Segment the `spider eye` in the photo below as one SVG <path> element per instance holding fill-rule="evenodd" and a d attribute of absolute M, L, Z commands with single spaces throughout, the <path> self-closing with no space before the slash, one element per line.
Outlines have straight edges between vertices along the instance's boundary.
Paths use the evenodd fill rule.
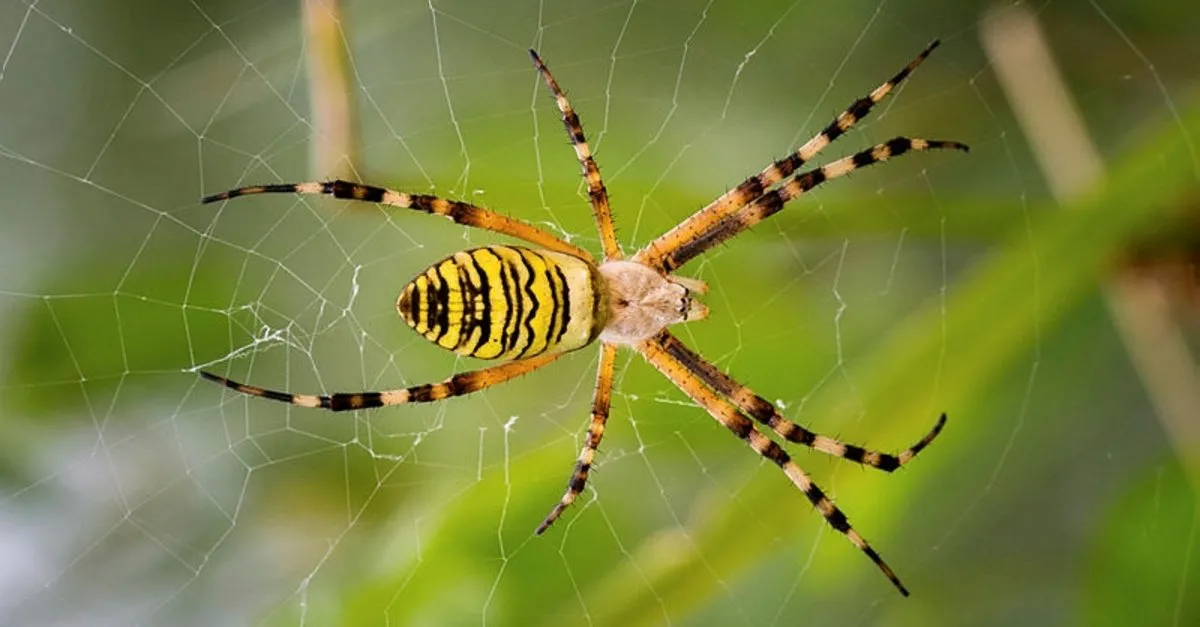
<path fill-rule="evenodd" d="M 690 292 L 686 292 L 681 300 L 681 307 L 680 311 L 683 321 L 694 321 L 706 319 L 709 312 L 706 305 L 692 297 Z"/>

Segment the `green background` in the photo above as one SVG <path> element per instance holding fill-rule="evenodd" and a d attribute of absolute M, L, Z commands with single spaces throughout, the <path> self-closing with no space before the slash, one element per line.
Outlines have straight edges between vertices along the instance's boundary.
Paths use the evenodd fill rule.
<path fill-rule="evenodd" d="M 1135 241 L 1180 230 L 1178 215 L 1200 205 L 1200 16 L 1187 1 L 1025 3 L 1038 17 L 1108 175 L 1068 208 L 1055 203 L 979 42 L 987 2 L 912 1 L 628 3 L 350 2 L 333 22 L 327 4 L 313 12 L 338 35 L 333 45 L 305 32 L 298 2 L 45 2 L 0 6 L 0 355 L 0 624 L 224 624 L 590 624 L 1187 625 L 1200 621 L 1195 467 L 1200 446 L 1165 432 L 1110 316 L 1102 288 Z M 947 431 L 909 467 L 890 476 L 793 447 L 797 461 L 826 489 L 914 592 L 902 600 L 860 552 L 826 526 L 795 488 L 629 351 L 620 352 L 612 419 L 589 490 L 543 538 L 531 532 L 562 492 L 586 427 L 596 350 L 589 348 L 501 388 L 439 404 L 337 416 L 238 396 L 197 380 L 199 367 L 268 387 L 304 392 L 384 389 L 432 381 L 482 364 L 437 350 L 402 325 L 392 305 L 404 281 L 456 249 L 506 240 L 425 216 L 333 201 L 276 196 L 200 206 L 199 197 L 243 184 L 350 176 L 381 185 L 469 200 L 544 226 L 599 252 L 576 162 L 524 49 L 536 46 L 576 105 L 609 186 L 622 244 L 630 252 L 811 135 L 937 36 L 944 43 L 902 91 L 828 152 L 836 157 L 900 134 L 965 141 L 971 154 L 915 154 L 832 183 L 682 271 L 710 283 L 710 320 L 678 328 L 677 335 L 802 424 L 856 443 L 898 451 L 948 412 Z M 336 84 L 336 75 L 309 76 L 315 58 L 345 72 L 355 143 L 331 146 L 316 124 L 310 89 Z M 1185 340 L 1197 355 L 1197 319 L 1180 308 Z"/>

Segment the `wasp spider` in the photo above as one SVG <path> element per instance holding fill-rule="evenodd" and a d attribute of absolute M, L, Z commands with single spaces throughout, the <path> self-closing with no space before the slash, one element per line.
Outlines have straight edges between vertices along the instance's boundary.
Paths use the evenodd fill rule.
<path fill-rule="evenodd" d="M 318 194 L 420 211 L 523 240 L 537 247 L 493 245 L 462 251 L 432 265 L 404 287 L 396 305 L 405 322 L 427 339 L 460 355 L 504 361 L 500 365 L 455 375 L 443 382 L 385 391 L 312 395 L 287 393 L 246 385 L 205 371 L 199 374 L 239 392 L 302 406 L 339 411 L 435 401 L 478 391 L 541 368 L 563 355 L 599 340 L 601 347 L 589 429 L 565 492 L 535 532 L 541 535 L 583 491 L 609 414 L 616 347 L 630 346 L 755 452 L 777 465 L 828 521 L 871 559 L 905 597 L 909 593 L 883 559 L 849 523 L 846 516 L 776 442 L 766 436 L 756 422 L 788 441 L 890 473 L 908 462 L 937 436 L 945 423 L 945 414 L 919 442 L 895 455 L 869 450 L 811 432 L 781 416 L 772 404 L 715 367 L 670 333 L 668 325 L 706 318 L 707 308 L 696 299 L 707 291 L 704 282 L 672 274 L 690 260 L 778 212 L 789 201 L 828 180 L 911 151 L 968 148 L 959 142 L 899 137 L 820 167 L 799 171 L 802 165 L 864 118 L 926 58 L 939 42 L 933 41 L 901 71 L 840 114 L 826 128 L 789 155 L 742 182 L 633 255 L 626 258 L 616 238 L 607 192 L 574 109 L 536 52 L 530 51 L 535 66 L 553 94 L 583 173 L 603 249 L 603 261 L 598 263 L 590 253 L 530 224 L 463 202 L 343 181 L 276 184 L 240 188 L 203 198 L 205 203 L 262 193 Z"/>

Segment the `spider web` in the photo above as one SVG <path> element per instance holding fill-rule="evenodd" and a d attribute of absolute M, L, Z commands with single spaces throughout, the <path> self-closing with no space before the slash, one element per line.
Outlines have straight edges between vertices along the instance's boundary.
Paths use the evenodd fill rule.
<path fill-rule="evenodd" d="M 1005 16 L 1026 15 L 1041 26 L 1101 167 L 1117 172 L 1132 154 L 1196 190 L 1195 15 L 1180 2 L 1149 8 L 1112 2 L 954 3 L 733 1 L 570 3 L 387 3 L 182 1 L 125 3 L 123 12 L 85 2 L 23 0 L 0 8 L 0 186 L 6 193 L 0 241 L 0 424 L 2 448 L 0 624 L 741 624 L 984 623 L 1010 616 L 1048 625 L 1136 615 L 1182 626 L 1197 619 L 1195 462 L 1200 446 L 1159 402 L 1181 388 L 1138 367 L 1137 348 L 1094 275 L 1108 231 L 1071 231 L 1053 173 L 1047 174 L 1002 75 L 1007 38 L 988 39 Z M 338 416 L 235 395 L 196 378 L 201 367 L 262 386 L 305 393 L 389 389 L 442 379 L 480 364 L 439 351 L 399 323 L 392 304 L 402 284 L 434 261 L 465 247 L 504 240 L 424 216 L 320 199 L 267 195 L 201 206 L 200 196 L 245 184 L 343 177 L 488 205 L 599 250 L 577 164 L 524 50 L 537 47 L 578 110 L 611 192 L 621 243 L 631 252 L 743 178 L 797 146 L 938 36 L 944 46 L 870 118 L 827 150 L 824 162 L 900 134 L 966 141 L 971 154 L 914 154 L 831 183 L 683 270 L 710 283 L 711 319 L 676 330 L 683 340 L 814 431 L 892 451 L 910 444 L 946 410 L 948 431 L 907 469 L 890 476 L 798 449 L 794 454 L 915 592 L 907 601 L 782 478 L 631 352 L 620 353 L 609 429 L 587 492 L 543 538 L 531 532 L 560 495 L 585 432 L 597 351 L 590 347 L 511 384 L 443 403 Z M 1143 591 L 1121 585 L 1131 575 L 1149 582 Z"/>

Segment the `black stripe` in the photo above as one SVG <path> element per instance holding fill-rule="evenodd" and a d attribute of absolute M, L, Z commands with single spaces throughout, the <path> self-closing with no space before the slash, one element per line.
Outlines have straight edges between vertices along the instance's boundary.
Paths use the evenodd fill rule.
<path fill-rule="evenodd" d="M 764 182 L 759 175 L 747 179 L 737 186 L 734 194 L 744 203 L 752 201 L 762 195 L 765 190 Z"/>
<path fill-rule="evenodd" d="M 836 119 L 828 125 L 825 129 L 823 129 L 821 134 L 825 136 L 830 144 L 845 132 L 839 125 L 837 119 Z"/>
<path fill-rule="evenodd" d="M 480 296 L 482 305 L 482 309 L 479 313 L 479 323 L 482 328 L 481 337 L 476 347 L 472 352 L 475 352 L 489 341 L 491 336 L 491 300 L 489 279 L 486 273 L 475 258 L 473 252 L 470 256 L 472 265 L 480 279 L 480 284 L 477 292 Z"/>
<path fill-rule="evenodd" d="M 322 192 L 340 199 L 360 200 L 368 202 L 381 202 L 386 192 L 384 188 L 338 180 L 322 183 Z"/>
<path fill-rule="evenodd" d="M 670 353 L 690 371 L 701 379 L 709 387 L 725 396 L 730 396 L 736 388 L 736 384 L 730 379 L 704 362 L 702 358 L 679 340 L 673 336 L 666 343 Z"/>
<path fill-rule="evenodd" d="M 868 166 L 880 160 L 875 156 L 873 148 L 856 153 L 852 156 L 851 161 L 856 169 Z"/>
<path fill-rule="evenodd" d="M 509 350 L 515 351 L 521 348 L 522 339 L 521 334 L 526 307 L 526 302 L 522 294 L 523 290 L 519 265 L 506 259 L 502 262 L 508 270 L 512 289 L 512 295 L 515 306 L 511 332 L 507 334 Z"/>
<path fill-rule="evenodd" d="M 532 289 L 538 273 L 526 255 L 524 249 L 516 249 L 522 265 L 529 274 L 524 286 L 524 291 L 531 306 L 522 322 L 522 326 L 528 331 L 527 342 L 517 357 L 523 357 L 536 344 L 536 333 L 533 327 L 533 320 L 540 308 L 541 303 Z"/>
<path fill-rule="evenodd" d="M 326 399 L 322 397 L 322 407 L 326 407 L 332 411 L 343 411 L 361 409 L 373 408 L 382 406 L 381 394 L 377 392 L 364 392 L 362 393 L 349 393 L 335 394 L 327 398 L 329 404 L 326 404 Z"/>
<path fill-rule="evenodd" d="M 775 162 L 774 166 L 778 173 L 781 179 L 791 175 L 797 169 L 804 164 L 804 160 L 795 152 L 790 155 Z"/>
<path fill-rule="evenodd" d="M 873 466 L 879 469 L 887 472 L 891 472 L 897 469 L 900 465 L 899 458 L 889 454 L 880 454 L 879 462 Z"/>
<path fill-rule="evenodd" d="M 426 384 L 417 386 L 408 389 L 409 395 L 409 401 L 414 403 L 429 402 L 436 400 L 432 393 L 435 388 L 435 384 Z"/>
<path fill-rule="evenodd" d="M 464 224 L 468 224 L 467 218 L 475 214 L 475 208 L 465 203 L 452 200 L 447 200 L 448 207 L 446 214 L 450 219 L 457 223 Z"/>
<path fill-rule="evenodd" d="M 854 445 L 844 445 L 844 454 L 841 456 L 847 459 L 859 463 L 864 463 L 866 452 L 864 448 Z"/>
<path fill-rule="evenodd" d="M 822 183 L 828 178 L 822 169 L 816 169 L 797 176 L 796 180 L 801 190 L 805 192 Z M 765 215 L 770 215 L 779 210 L 777 209 Z M 782 203 L 780 203 L 779 208 L 782 208 Z"/>
<path fill-rule="evenodd" d="M 431 272 L 427 270 L 425 274 L 426 280 L 425 291 L 423 295 L 426 303 L 426 308 L 424 320 L 424 324 L 427 333 L 432 330 L 436 331 L 436 299 L 433 280 Z"/>
<path fill-rule="evenodd" d="M 702 235 L 689 241 L 669 254 L 662 262 L 663 269 L 668 272 L 676 270 L 698 255 L 712 248 L 733 236 L 737 231 L 735 215 L 722 220 Z"/>
<path fill-rule="evenodd" d="M 503 349 L 506 353 L 511 350 L 516 340 L 516 323 L 519 319 L 521 308 L 518 296 L 518 288 L 516 284 L 517 279 L 514 275 L 507 261 L 497 253 L 500 269 L 501 286 L 506 305 L 505 317 L 501 332 L 501 338 Z M 491 249 L 493 253 L 498 247 Z"/>
<path fill-rule="evenodd" d="M 589 189 L 589 197 L 593 204 L 595 204 L 606 199 L 607 199 L 607 192 L 605 187 L 602 183 L 594 189 Z"/>
<path fill-rule="evenodd" d="M 447 397 L 463 395 L 479 389 L 479 380 L 476 376 L 476 373 L 461 373 L 451 377 L 442 384 L 446 391 Z"/>
<path fill-rule="evenodd" d="M 735 414 L 731 423 L 725 425 L 738 437 L 743 440 L 748 440 L 750 433 L 754 430 L 751 422 L 747 419 L 739 414 Z"/>
<path fill-rule="evenodd" d="M 264 193 L 295 193 L 298 189 L 298 184 L 267 184 L 269 185 L 252 186 L 244 187 L 206 196 L 201 199 L 201 203 L 204 204 L 226 200 L 246 195 L 250 195 Z"/>
<path fill-rule="evenodd" d="M 856 100 L 847 110 L 854 118 L 854 124 L 865 118 L 873 107 L 875 103 L 868 96 Z"/>
<path fill-rule="evenodd" d="M 468 299 L 466 284 L 470 282 L 465 277 L 466 271 L 455 254 L 451 259 L 454 265 L 459 295 L 462 308 L 459 313 L 460 333 L 456 348 L 464 348 L 465 344 L 470 341 L 470 337 L 474 322 L 473 317 L 474 301 Z"/>
<path fill-rule="evenodd" d="M 561 341 L 568 327 L 570 319 L 570 286 L 566 276 L 561 267 L 555 265 L 555 272 L 560 282 L 562 298 L 562 304 L 559 327 L 555 339 L 556 344 Z M 594 300 L 599 300 L 598 296 Z"/>
<path fill-rule="evenodd" d="M 767 440 L 768 444 L 766 448 L 761 455 L 774 463 L 781 468 L 787 465 L 791 459 L 784 449 L 772 440 L 767 439 L 764 434 L 763 438 Z"/>
<path fill-rule="evenodd" d="M 568 490 L 572 493 L 577 495 L 582 492 L 585 487 L 588 477 L 590 468 L 590 464 L 585 464 L 581 462 L 577 462 L 576 467 L 568 484 Z"/>
<path fill-rule="evenodd" d="M 420 385 L 409 388 L 409 402 L 432 402 L 469 393 L 480 389 L 476 377 L 477 373 L 460 373 L 441 383 Z M 442 391 L 440 395 L 433 393 L 436 391 Z"/>
<path fill-rule="evenodd" d="M 468 217 L 472 216 L 476 208 L 463 202 L 447 199 L 443 199 L 436 196 L 417 194 L 409 194 L 409 201 L 411 208 L 432 214 L 436 214 L 435 206 L 440 202 L 444 202 L 445 212 L 440 215 L 445 215 L 455 222 L 462 224 L 469 224 Z"/>
<path fill-rule="evenodd" d="M 898 137 L 888 141 L 885 145 L 889 148 L 890 156 L 899 156 L 909 151 L 912 147 L 912 141 L 908 138 L 902 137 Z"/>
<path fill-rule="evenodd" d="M 558 280 L 558 265 L 544 255 L 538 254 L 545 266 L 544 274 L 550 295 L 550 301 L 546 304 L 550 309 L 550 316 L 545 329 L 545 335 L 548 349 L 552 342 L 556 342 L 555 331 L 560 321 L 562 308 L 559 303 L 561 292 Z"/>
<path fill-rule="evenodd" d="M 498 277 L 499 282 L 498 289 L 504 301 L 504 317 L 500 327 L 498 339 L 501 345 L 501 352 L 506 352 L 511 341 L 507 334 L 510 321 L 516 310 L 509 287 L 511 282 L 506 264 L 503 258 L 495 251 L 500 247 L 487 247 L 486 251 L 495 257 L 498 263 Z"/>
<path fill-rule="evenodd" d="M 851 529 L 847 519 L 843 513 L 835 506 L 832 512 L 825 516 L 827 521 L 837 530 L 845 534 Z M 810 482 L 809 489 L 803 492 L 812 505 L 819 507 L 821 503 L 827 500 L 827 498 L 821 489 L 815 484 Z"/>
<path fill-rule="evenodd" d="M 689 370 L 695 372 L 693 365 L 695 355 L 676 338 L 665 331 L 657 337 L 659 342 L 664 351 Z M 741 439 L 748 440 L 750 435 L 754 430 L 753 423 L 738 412 L 731 417 L 731 421 L 725 426 Z M 770 456 L 776 453 L 770 449 L 762 454 L 779 464 L 785 463 L 788 459 L 787 455 L 774 442 L 770 442 L 782 457 L 782 463 Z"/>
<path fill-rule="evenodd" d="M 239 388 L 233 388 L 246 393 L 263 397 L 268 399 L 290 403 L 295 403 L 295 395 L 288 393 L 265 389 L 247 386 L 243 386 Z"/>
<path fill-rule="evenodd" d="M 746 410 L 751 417 L 766 425 L 773 427 L 777 425 L 779 416 L 774 407 L 770 402 L 757 395 L 753 395 Z M 728 395 L 735 393 L 736 387 L 724 393 Z"/>
<path fill-rule="evenodd" d="M 826 497 L 817 484 L 809 482 L 809 489 L 804 491 L 804 496 L 808 498 L 809 502 L 819 507 L 821 503 Z"/>
<path fill-rule="evenodd" d="M 410 197 L 410 201 L 412 208 L 428 213 L 434 213 L 433 206 L 433 202 L 437 197 L 427 195 L 417 194 L 412 194 Z"/>
<path fill-rule="evenodd" d="M 437 293 L 437 299 L 439 306 L 437 321 L 438 331 L 435 342 L 443 338 L 448 332 L 450 328 L 450 301 L 449 296 L 450 286 L 449 281 L 442 277 L 439 271 L 444 262 L 431 269 L 432 273 L 438 276 L 439 281 Z"/>

